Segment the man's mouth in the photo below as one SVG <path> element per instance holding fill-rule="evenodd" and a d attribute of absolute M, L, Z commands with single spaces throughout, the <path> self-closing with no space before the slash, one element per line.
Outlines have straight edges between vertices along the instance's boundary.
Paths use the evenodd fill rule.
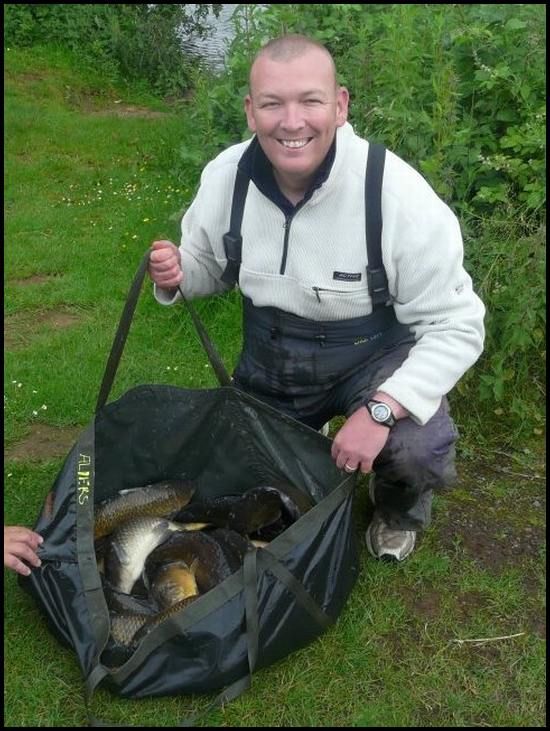
<path fill-rule="evenodd" d="M 291 149 L 300 149 L 304 147 L 309 143 L 312 138 L 308 137 L 309 138 L 293 139 L 278 139 L 279 143 L 285 147 Z"/>

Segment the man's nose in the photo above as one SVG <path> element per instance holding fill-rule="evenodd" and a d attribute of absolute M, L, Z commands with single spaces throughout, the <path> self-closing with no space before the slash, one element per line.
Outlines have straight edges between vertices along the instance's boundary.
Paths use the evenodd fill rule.
<path fill-rule="evenodd" d="M 284 129 L 293 130 L 301 129 L 305 125 L 302 105 L 295 103 L 289 103 L 284 106 L 283 113 L 283 117 L 281 121 L 281 125 Z"/>

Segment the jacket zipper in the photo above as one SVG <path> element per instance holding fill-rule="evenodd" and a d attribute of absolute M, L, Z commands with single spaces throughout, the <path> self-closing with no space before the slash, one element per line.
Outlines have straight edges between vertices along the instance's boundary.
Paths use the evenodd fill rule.
<path fill-rule="evenodd" d="M 348 294 L 351 292 L 348 290 L 339 290 L 313 286 L 312 289 L 315 293 L 319 304 L 321 301 L 320 292 L 327 292 L 341 294 Z"/>
<path fill-rule="evenodd" d="M 289 240 L 290 227 L 291 223 L 294 213 L 287 216 L 285 213 L 285 221 L 283 225 L 284 231 L 283 253 L 282 258 L 280 270 L 280 274 L 283 275 L 285 274 L 288 250 Z"/>

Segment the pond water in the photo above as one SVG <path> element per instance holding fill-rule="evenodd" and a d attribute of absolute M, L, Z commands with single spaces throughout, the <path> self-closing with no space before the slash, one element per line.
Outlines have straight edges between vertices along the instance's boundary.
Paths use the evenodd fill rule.
<path fill-rule="evenodd" d="M 208 66 L 217 72 L 222 70 L 229 43 L 234 35 L 233 25 L 231 19 L 238 5 L 234 4 L 224 4 L 218 18 L 211 11 L 207 18 L 209 29 L 208 38 L 200 38 L 194 34 L 187 33 L 182 39 L 182 47 L 185 52 L 201 57 Z M 197 6 L 189 5 L 190 9 Z"/>

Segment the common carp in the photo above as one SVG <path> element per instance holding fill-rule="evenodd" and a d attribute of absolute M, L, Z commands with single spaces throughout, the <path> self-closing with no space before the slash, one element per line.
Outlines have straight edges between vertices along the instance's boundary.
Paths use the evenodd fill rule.
<path fill-rule="evenodd" d="M 103 592 L 110 612 L 121 613 L 127 612 L 137 614 L 151 615 L 159 611 L 160 607 L 150 596 L 147 590 L 140 594 L 136 592 L 137 582 L 134 586 L 131 594 L 120 592 L 113 588 L 107 580 L 103 576 L 102 581 Z"/>
<path fill-rule="evenodd" d="M 125 611 L 110 613 L 111 636 L 115 643 L 124 647 L 130 647 L 135 635 L 147 621 L 158 615 L 155 613 L 154 615 L 146 614 L 141 614 Z"/>
<path fill-rule="evenodd" d="M 201 593 L 205 593 L 225 579 L 240 567 L 242 562 L 233 550 L 230 551 L 211 535 L 209 530 L 195 532 L 180 532 L 172 534 L 147 557 L 144 569 L 145 586 L 151 587 L 156 573 L 163 564 L 179 561 L 184 561 L 188 566 L 195 562 L 195 576 L 198 588 Z"/>
<path fill-rule="evenodd" d="M 170 617 L 181 611 L 199 598 L 199 595 L 195 595 L 182 600 L 168 608 L 147 619 L 142 625 L 133 638 L 132 647 L 133 645 L 134 650 L 149 631 Z"/>
<path fill-rule="evenodd" d="M 185 531 L 191 529 L 199 530 L 205 524 L 183 525 L 163 518 L 153 517 L 140 517 L 128 521 L 111 534 L 105 556 L 105 577 L 116 591 L 123 592 L 129 594 L 142 572 L 147 556 L 174 531 Z"/>
<path fill-rule="evenodd" d="M 171 518 L 191 500 L 195 489 L 191 482 L 182 480 L 169 480 L 148 485 L 119 491 L 114 498 L 103 501 L 95 506 L 95 515 L 94 538 L 98 539 L 111 533 L 118 527 L 130 519 L 145 516 Z"/>
<path fill-rule="evenodd" d="M 270 542 L 315 505 L 309 496 L 289 483 L 276 483 L 272 485 L 264 485 L 254 488 L 260 493 L 263 491 L 277 497 L 280 501 L 281 515 L 277 521 L 260 527 L 249 536 L 252 539 L 257 539 Z"/>
<path fill-rule="evenodd" d="M 262 485 L 256 489 L 261 489 L 276 493 L 281 500 L 284 511 L 290 519 L 294 521 L 298 520 L 302 515 L 314 507 L 314 503 L 310 496 L 290 483 L 286 482 L 277 482 L 270 485 Z"/>
<path fill-rule="evenodd" d="M 157 569 L 151 583 L 151 595 L 161 608 L 165 609 L 189 597 L 198 595 L 199 591 L 196 580 L 195 575 L 198 563 L 198 559 L 194 559 L 190 566 L 186 562 L 180 560 L 164 564 Z"/>
<path fill-rule="evenodd" d="M 280 496 L 273 491 L 269 491 L 262 488 L 254 488 L 241 495 L 229 495 L 211 498 L 191 503 L 176 515 L 174 519 L 183 522 L 195 520 L 208 522 L 220 528 L 229 528 L 243 535 L 256 531 L 265 526 L 275 522 L 281 517 L 282 506 Z"/>
<path fill-rule="evenodd" d="M 220 545 L 230 564 L 238 567 L 242 564 L 245 554 L 251 547 L 250 541 L 246 538 L 232 529 L 224 528 L 207 529 L 207 535 L 215 539 Z"/>

